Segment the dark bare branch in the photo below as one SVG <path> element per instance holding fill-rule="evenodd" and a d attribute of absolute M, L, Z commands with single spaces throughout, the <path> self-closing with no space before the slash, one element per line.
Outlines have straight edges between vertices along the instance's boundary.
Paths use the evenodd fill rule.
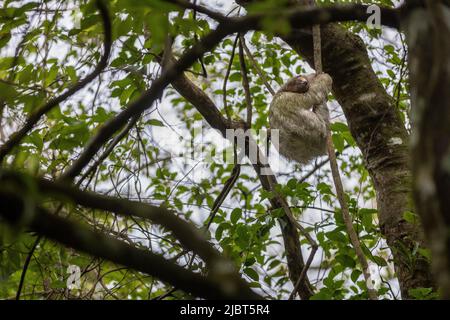
<path fill-rule="evenodd" d="M 174 214 L 165 208 L 154 206 L 140 202 L 106 196 L 96 193 L 87 191 L 83 191 L 70 184 L 51 181 L 46 179 L 29 177 L 35 184 L 40 193 L 56 197 L 57 199 L 70 200 L 82 206 L 112 212 L 124 216 L 128 216 L 139 217 L 160 225 L 173 232 L 175 237 L 179 239 L 182 244 L 191 250 L 196 251 L 204 259 L 206 263 L 213 264 L 215 260 L 220 259 L 220 254 L 207 242 L 202 234 L 187 222 L 179 218 Z M 1 171 L 0 180 L 8 184 L 12 182 L 18 183 L 21 179 L 21 175 L 12 171 Z"/>
<path fill-rule="evenodd" d="M 172 284 L 185 291 L 200 297 L 212 299 L 256 299 L 260 298 L 257 294 L 253 293 L 243 281 L 234 282 L 229 274 L 212 274 L 205 277 L 195 273 L 188 271 L 156 254 L 136 248 L 108 235 L 93 231 L 88 227 L 51 214 L 39 207 L 34 208 L 32 216 L 24 217 L 25 206 L 30 207 L 24 203 L 29 199 L 21 199 L 17 192 L 6 191 L 2 190 L 0 194 L 0 216 L 12 225 L 18 224 L 22 227 L 23 222 L 27 220 L 27 226 L 32 230 L 60 243 L 95 256 L 104 258 L 116 263 L 127 266 L 155 277 L 165 282 Z"/>
<path fill-rule="evenodd" d="M 196 12 L 204 14 L 211 18 L 220 22 L 226 21 L 228 18 L 220 13 L 209 9 L 203 6 L 184 0 L 165 0 L 168 2 L 173 3 L 183 8 L 187 9 L 191 9 Z"/>

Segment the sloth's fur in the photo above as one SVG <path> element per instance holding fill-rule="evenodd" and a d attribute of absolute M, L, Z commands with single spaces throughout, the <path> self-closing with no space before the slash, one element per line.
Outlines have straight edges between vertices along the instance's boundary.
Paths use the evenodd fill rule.
<path fill-rule="evenodd" d="M 327 95 L 331 91 L 332 79 L 328 74 L 322 73 L 318 75 L 313 74 L 302 77 L 307 79 L 309 83 L 309 87 L 305 93 L 297 93 L 285 91 L 287 84 L 293 81 L 297 81 L 300 77 L 293 78 L 275 94 L 270 106 L 269 121 L 271 130 L 275 129 L 279 129 L 279 144 L 278 149 L 279 153 L 290 160 L 294 160 L 301 164 L 305 164 L 319 156 L 326 154 L 326 147 L 327 133 L 329 122 L 329 113 L 326 104 Z"/>

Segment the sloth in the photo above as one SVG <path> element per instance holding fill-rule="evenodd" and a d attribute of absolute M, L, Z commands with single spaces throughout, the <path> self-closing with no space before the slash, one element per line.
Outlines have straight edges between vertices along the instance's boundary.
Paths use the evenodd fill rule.
<path fill-rule="evenodd" d="M 270 106 L 269 115 L 269 122 L 271 130 L 279 129 L 279 145 L 275 146 L 280 154 L 290 160 L 293 160 L 301 164 L 306 164 L 312 160 L 327 153 L 327 138 L 329 123 L 329 113 L 326 104 L 327 95 L 331 91 L 332 83 L 331 77 L 325 73 L 294 77 L 287 81 L 274 96 Z"/>

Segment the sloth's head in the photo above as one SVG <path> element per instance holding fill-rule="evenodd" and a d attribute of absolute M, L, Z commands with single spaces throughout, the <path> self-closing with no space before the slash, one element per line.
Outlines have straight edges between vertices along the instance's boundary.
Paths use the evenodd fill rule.
<path fill-rule="evenodd" d="M 309 88 L 309 83 L 308 79 L 304 76 L 298 76 L 294 77 L 287 81 L 285 85 L 282 87 L 280 91 L 284 92 L 303 93 L 307 92 Z"/>

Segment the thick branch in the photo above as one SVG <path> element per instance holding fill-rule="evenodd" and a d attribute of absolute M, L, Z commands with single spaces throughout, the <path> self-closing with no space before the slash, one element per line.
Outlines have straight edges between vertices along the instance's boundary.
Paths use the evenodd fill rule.
<path fill-rule="evenodd" d="M 32 216 L 24 217 L 25 212 L 29 213 L 29 206 L 14 192 L 1 191 L 0 196 L 0 216 L 11 224 L 22 224 L 24 220 L 28 220 L 27 224 L 32 230 L 60 243 L 95 256 L 107 259 L 111 261 L 137 270 L 146 273 L 173 285 L 185 291 L 200 297 L 212 299 L 256 299 L 260 297 L 254 293 L 242 282 L 239 284 L 226 278 L 227 274 L 221 276 L 217 274 L 204 277 L 186 270 L 156 254 L 133 247 L 108 235 L 93 231 L 85 226 L 48 213 L 44 209 L 37 207 L 33 208 Z"/>
<path fill-rule="evenodd" d="M 174 236 L 186 247 L 191 250 L 198 253 L 201 258 L 210 266 L 222 259 L 219 253 L 209 244 L 201 233 L 187 222 L 179 218 L 169 210 L 162 207 L 154 206 L 140 202 L 116 198 L 78 189 L 72 185 L 60 182 L 55 182 L 40 178 L 34 178 L 26 176 L 10 171 L 1 171 L 0 182 L 5 185 L 16 185 L 25 179 L 30 179 L 36 186 L 39 193 L 46 195 L 50 195 L 65 201 L 69 200 L 84 207 L 112 212 L 124 216 L 130 216 L 139 217 L 160 225 L 173 232 Z"/>

